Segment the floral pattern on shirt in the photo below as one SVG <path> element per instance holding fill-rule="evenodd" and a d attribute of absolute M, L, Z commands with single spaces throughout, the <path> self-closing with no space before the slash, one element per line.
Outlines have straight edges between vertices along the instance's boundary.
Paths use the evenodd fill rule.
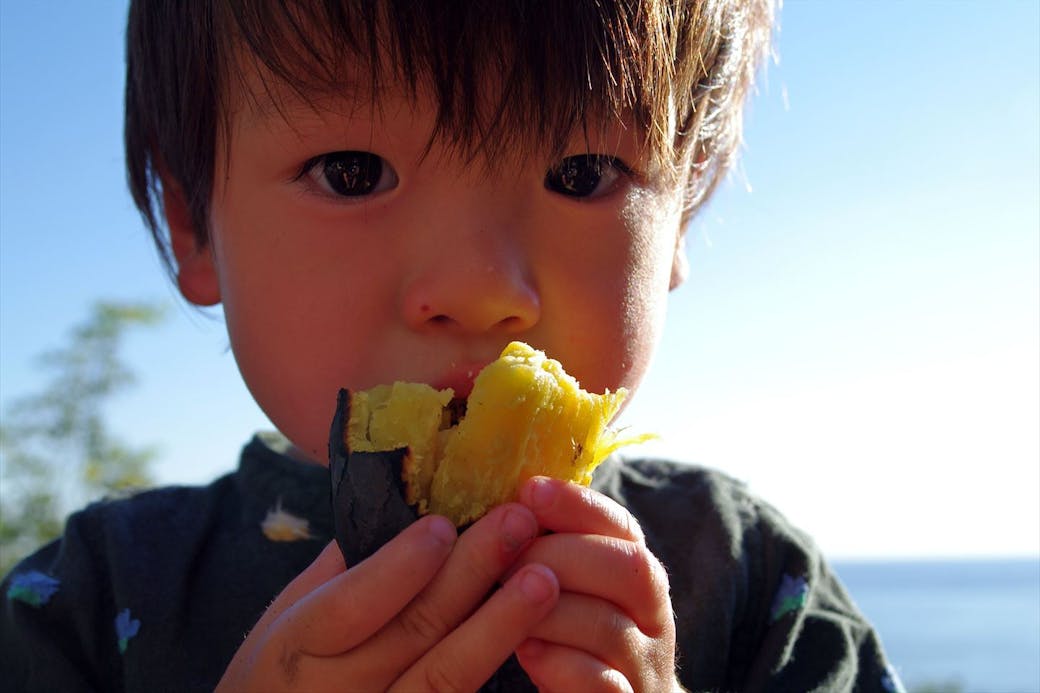
<path fill-rule="evenodd" d="M 809 587 L 807 580 L 801 576 L 786 575 L 782 576 L 781 583 L 773 602 L 771 610 L 771 619 L 774 623 L 789 613 L 795 612 L 804 607 L 808 597 Z"/>
<path fill-rule="evenodd" d="M 122 655 L 126 652 L 130 639 L 136 636 L 139 631 L 141 624 L 140 620 L 131 618 L 131 613 L 129 608 L 121 610 L 115 620 L 115 627 L 119 650 Z"/>
<path fill-rule="evenodd" d="M 31 570 L 24 573 L 18 574 L 13 577 L 7 592 L 8 600 L 19 601 L 34 607 L 39 607 L 47 603 L 59 589 L 61 583 L 57 579 L 35 570 Z"/>
<path fill-rule="evenodd" d="M 299 517 L 283 509 L 279 498 L 274 508 L 270 509 L 261 524 L 261 528 L 264 534 L 269 540 L 277 542 L 285 542 L 303 540 L 312 538 L 309 526 L 309 521 L 305 518 Z"/>

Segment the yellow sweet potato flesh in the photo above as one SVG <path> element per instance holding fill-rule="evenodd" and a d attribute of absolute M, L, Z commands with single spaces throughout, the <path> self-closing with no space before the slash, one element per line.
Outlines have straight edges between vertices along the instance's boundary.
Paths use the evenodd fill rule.
<path fill-rule="evenodd" d="M 627 394 L 624 389 L 599 395 L 585 392 L 557 361 L 521 342 L 513 342 L 505 348 L 500 358 L 478 373 L 463 419 L 453 427 L 445 410 L 454 393 L 450 390 L 439 391 L 422 384 L 398 383 L 352 394 L 347 443 L 349 451 L 372 451 L 409 448 L 404 474 L 407 502 L 418 505 L 419 512 L 443 514 L 460 526 L 475 520 L 494 506 L 513 499 L 518 485 L 531 476 L 544 475 L 588 485 L 595 467 L 619 447 L 643 438 L 619 439 L 608 426 Z"/>
<path fill-rule="evenodd" d="M 369 452 L 408 448 L 409 452 L 404 464 L 404 481 L 407 503 L 418 504 L 421 514 L 426 512 L 426 493 L 432 481 L 442 436 L 438 434 L 444 426 L 444 408 L 452 398 L 452 390 L 439 391 L 425 384 L 396 382 L 392 385 L 381 385 L 369 390 L 352 393 L 347 431 L 347 450 Z"/>

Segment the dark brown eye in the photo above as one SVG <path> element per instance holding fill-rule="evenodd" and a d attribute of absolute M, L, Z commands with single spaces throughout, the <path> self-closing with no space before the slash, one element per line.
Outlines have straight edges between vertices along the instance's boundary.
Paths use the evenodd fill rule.
<path fill-rule="evenodd" d="M 359 197 L 369 195 L 396 187 L 398 180 L 396 174 L 383 158 L 370 152 L 358 151 L 341 151 L 323 155 L 308 162 L 308 173 L 317 184 L 329 192 L 344 197 Z"/>
<path fill-rule="evenodd" d="M 547 189 L 566 196 L 586 199 L 598 197 L 611 191 L 622 173 L 628 173 L 628 167 L 613 157 L 602 155 L 588 154 L 568 157 L 547 172 L 544 184 Z"/>

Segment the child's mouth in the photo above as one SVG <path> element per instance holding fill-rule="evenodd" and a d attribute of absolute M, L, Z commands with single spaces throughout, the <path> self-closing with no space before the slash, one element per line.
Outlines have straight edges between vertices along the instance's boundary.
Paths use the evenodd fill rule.
<path fill-rule="evenodd" d="M 472 391 L 474 380 L 486 364 L 471 364 L 456 369 L 442 379 L 432 384 L 434 388 L 441 390 L 449 388 L 453 390 L 454 398 L 462 401 L 462 406 L 465 407 L 465 401 L 469 396 Z"/>
<path fill-rule="evenodd" d="M 449 414 L 449 425 L 454 426 L 458 424 L 466 414 L 468 400 L 465 398 L 453 397 L 450 401 L 446 408 Z"/>

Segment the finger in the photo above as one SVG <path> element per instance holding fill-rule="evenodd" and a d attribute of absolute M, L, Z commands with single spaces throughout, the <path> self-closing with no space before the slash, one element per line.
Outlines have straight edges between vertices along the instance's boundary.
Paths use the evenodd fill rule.
<path fill-rule="evenodd" d="M 382 666 L 384 673 L 400 671 L 417 660 L 476 609 L 538 531 L 537 523 L 529 510 L 522 505 L 511 503 L 494 509 L 468 529 L 460 538 L 450 557 L 426 589 L 390 624 L 356 651 L 376 666 Z"/>
<path fill-rule="evenodd" d="M 559 597 L 559 585 L 551 571 L 544 566 L 529 565 L 515 575 L 469 618 L 436 646 L 430 650 L 396 682 L 392 690 L 408 691 L 415 690 L 453 691 L 476 690 L 487 681 L 509 656 L 527 637 L 532 628 L 552 610 Z"/>
<path fill-rule="evenodd" d="M 450 553 L 456 538 L 455 529 L 444 517 L 429 516 L 414 523 L 369 558 L 317 587 L 283 612 L 271 628 L 279 630 L 279 639 L 294 651 L 319 656 L 327 656 L 347 651 L 367 639 L 392 619 L 429 583 Z"/>
<path fill-rule="evenodd" d="M 593 596 L 614 604 L 628 615 L 648 637 L 659 637 L 671 626 L 672 618 L 667 575 L 662 565 L 643 544 L 611 537 L 582 534 L 555 534 L 541 537 L 530 545 L 521 558 L 518 564 L 537 563 L 549 566 L 558 577 L 563 591 Z"/>
<path fill-rule="evenodd" d="M 541 692 L 585 691 L 591 693 L 605 693 L 632 692 L 633 688 L 624 675 L 586 652 L 536 639 L 530 639 L 521 644 L 516 653 L 521 666 Z"/>
<path fill-rule="evenodd" d="M 642 543 L 644 539 L 643 533 L 637 521 L 625 508 L 612 499 L 589 488 L 547 477 L 532 477 L 521 486 L 518 499 L 534 512 L 539 524 L 543 529 L 560 533 L 577 533 L 598 534 Z"/>
<path fill-rule="evenodd" d="M 586 652 L 613 669 L 622 672 L 631 680 L 638 680 L 640 671 L 645 668 L 650 650 L 650 642 L 632 619 L 614 605 L 601 599 L 580 594 L 563 592 L 550 615 L 540 622 L 531 633 L 532 638 Z M 674 668 L 673 663 L 668 661 L 666 670 L 669 674 Z"/>

